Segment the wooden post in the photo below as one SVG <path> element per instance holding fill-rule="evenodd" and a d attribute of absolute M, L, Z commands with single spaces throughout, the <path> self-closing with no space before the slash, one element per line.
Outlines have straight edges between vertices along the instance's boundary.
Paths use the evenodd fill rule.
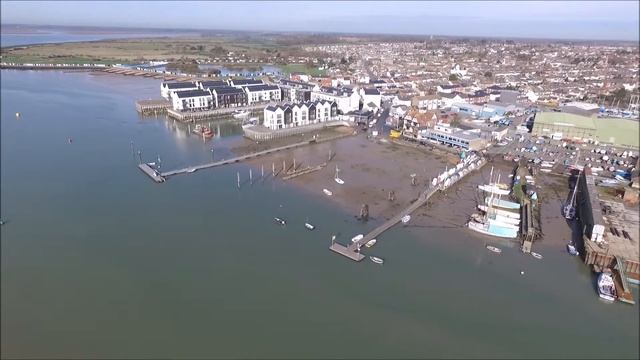
<path fill-rule="evenodd" d="M 282 172 L 285 173 L 286 169 L 286 162 L 287 161 L 283 160 L 283 167 Z"/>
<path fill-rule="evenodd" d="M 275 163 L 272 163 L 272 176 L 275 177 Z"/>
<path fill-rule="evenodd" d="M 252 183 L 252 170 L 250 167 L 249 171 L 250 183 Z"/>
<path fill-rule="evenodd" d="M 294 156 L 293 161 L 293 169 L 295 172 L 296 168 L 296 161 Z"/>
<path fill-rule="evenodd" d="M 142 152 L 139 150 L 138 150 L 139 164 L 143 163 L 142 162 Z"/>
<path fill-rule="evenodd" d="M 261 178 L 264 179 L 264 166 L 262 163 L 261 168 Z"/>
<path fill-rule="evenodd" d="M 240 187 L 240 176 L 238 171 L 237 173 L 237 186 L 239 190 Z"/>

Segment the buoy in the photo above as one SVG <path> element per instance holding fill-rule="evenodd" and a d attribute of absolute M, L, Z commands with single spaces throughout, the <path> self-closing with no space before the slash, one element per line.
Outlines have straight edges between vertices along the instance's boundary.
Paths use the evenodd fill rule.
<path fill-rule="evenodd" d="M 16 112 L 16 117 L 19 118 L 20 117 L 20 113 L 18 112 Z"/>
<path fill-rule="evenodd" d="M 524 271 L 521 271 L 520 274 L 523 275 L 524 275 Z"/>

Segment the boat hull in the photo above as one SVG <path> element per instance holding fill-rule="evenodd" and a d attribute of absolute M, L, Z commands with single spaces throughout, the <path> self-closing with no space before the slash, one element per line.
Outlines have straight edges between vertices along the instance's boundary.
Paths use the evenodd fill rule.
<path fill-rule="evenodd" d="M 487 235 L 504 238 L 517 238 L 517 230 L 501 227 L 490 224 L 486 224 L 470 221 L 467 225 L 469 229 Z"/>

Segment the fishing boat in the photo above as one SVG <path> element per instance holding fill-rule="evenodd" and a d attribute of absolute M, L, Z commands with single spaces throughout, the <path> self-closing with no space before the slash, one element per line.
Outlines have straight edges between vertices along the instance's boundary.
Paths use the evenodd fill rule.
<path fill-rule="evenodd" d="M 484 205 L 478 205 L 478 209 L 486 213 L 489 212 L 489 208 L 491 213 L 494 213 L 503 217 L 508 217 L 514 219 L 520 219 L 520 214 L 518 213 L 507 210 L 491 208 L 491 210 L 488 206 Z"/>
<path fill-rule="evenodd" d="M 323 189 L 323 192 L 328 196 L 332 196 L 332 192 L 331 191 L 327 189 Z"/>
<path fill-rule="evenodd" d="M 243 118 L 249 115 L 250 113 L 249 111 L 245 110 L 237 110 L 232 113 L 232 115 L 233 117 L 238 119 Z"/>
<path fill-rule="evenodd" d="M 597 283 L 598 287 L 598 291 L 600 298 L 609 301 L 614 301 L 616 298 L 616 294 L 615 285 L 612 274 L 609 270 L 600 273 L 598 277 Z"/>
<path fill-rule="evenodd" d="M 340 171 L 337 165 L 336 166 L 334 178 L 335 182 L 341 185 L 345 183 L 344 182 L 340 177 L 339 179 L 339 175 L 338 175 Z"/>
<path fill-rule="evenodd" d="M 487 244 L 486 248 L 491 251 L 495 253 L 496 253 L 500 254 L 502 251 L 501 249 L 494 246 L 488 245 Z"/>
<path fill-rule="evenodd" d="M 286 221 L 283 219 L 276 217 L 273 219 L 279 224 L 284 226 L 285 224 L 286 226 Z"/>
<path fill-rule="evenodd" d="M 383 264 L 384 262 L 384 260 L 380 258 L 373 256 L 371 256 L 369 257 L 372 262 L 379 264 Z"/>
<path fill-rule="evenodd" d="M 408 215 L 403 216 L 401 219 L 402 223 L 405 224 L 409 222 L 411 218 L 411 216 L 407 214 Z"/>
<path fill-rule="evenodd" d="M 538 259 L 542 259 L 544 257 L 540 254 L 535 252 L 531 252 L 531 254 L 534 258 Z"/>
<path fill-rule="evenodd" d="M 563 209 L 563 213 L 564 217 L 568 220 L 573 220 L 576 214 L 576 210 L 574 204 L 577 191 L 578 183 L 579 183 L 580 173 L 579 173 L 570 199 L 565 205 Z"/>
<path fill-rule="evenodd" d="M 373 239 L 369 241 L 365 244 L 365 246 L 370 248 L 371 247 L 378 241 L 375 239 Z"/>
<path fill-rule="evenodd" d="M 574 256 L 578 256 L 579 254 L 579 253 L 576 249 L 574 245 L 570 243 L 570 244 L 567 245 L 567 248 L 569 253 Z"/>
<path fill-rule="evenodd" d="M 520 208 L 520 204 L 513 202 L 499 199 L 491 198 L 485 198 L 485 204 L 488 205 L 492 205 L 490 206 L 506 209 L 518 209 Z"/>
<path fill-rule="evenodd" d="M 363 234 L 359 234 L 354 237 L 353 237 L 351 241 L 353 242 L 351 243 L 355 243 L 363 239 L 364 237 L 364 235 Z"/>
<path fill-rule="evenodd" d="M 315 226 L 307 222 L 305 222 L 305 227 L 309 230 L 314 230 L 315 228 Z"/>

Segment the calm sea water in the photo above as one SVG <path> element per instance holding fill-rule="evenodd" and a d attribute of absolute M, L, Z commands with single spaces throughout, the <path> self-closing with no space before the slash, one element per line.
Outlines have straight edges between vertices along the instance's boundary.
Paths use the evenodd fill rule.
<path fill-rule="evenodd" d="M 638 357 L 638 306 L 600 303 L 594 291 L 591 274 L 579 259 L 570 258 L 561 249 L 543 248 L 544 262 L 522 257 L 515 248 L 506 248 L 500 257 L 486 251 L 482 241 L 462 229 L 445 227 L 437 216 L 447 213 L 448 200 L 431 207 L 434 215 L 430 228 L 398 228 L 386 233 L 373 252 L 387 260 L 382 267 L 368 261 L 358 264 L 329 252 L 330 234 L 338 233 L 342 242 L 369 228 L 318 196 L 311 196 L 277 180 L 235 188 L 237 170 L 247 180 L 248 168 L 241 164 L 178 176 L 161 185 L 153 183 L 137 169 L 130 142 L 150 161 L 160 154 L 163 166 L 170 168 L 209 161 L 211 144 L 190 136 L 163 119 L 140 119 L 135 112 L 134 98 L 158 97 L 158 80 L 57 72 L 1 71 L 1 217 L 8 222 L 1 227 L 1 345 L 3 357 L 92 358 L 333 357 L 591 357 Z M 238 138 L 233 135 L 214 140 L 217 156 L 229 156 L 228 147 Z M 286 228 L 274 225 L 274 215 L 288 219 Z M 302 226 L 307 217 L 318 227 L 311 233 Z M 233 126 L 224 128 L 229 135 L 235 131 Z"/>
<path fill-rule="evenodd" d="M 171 36 L 176 34 L 169 34 L 153 33 L 149 34 L 139 33 L 135 34 L 119 33 L 111 34 L 107 33 L 103 34 L 72 34 L 64 32 L 45 32 L 47 33 L 25 34 L 0 34 L 0 46 L 4 47 L 22 45 L 28 45 L 50 43 L 79 42 L 82 41 L 93 41 L 109 39 L 143 38 L 150 37 Z"/>

